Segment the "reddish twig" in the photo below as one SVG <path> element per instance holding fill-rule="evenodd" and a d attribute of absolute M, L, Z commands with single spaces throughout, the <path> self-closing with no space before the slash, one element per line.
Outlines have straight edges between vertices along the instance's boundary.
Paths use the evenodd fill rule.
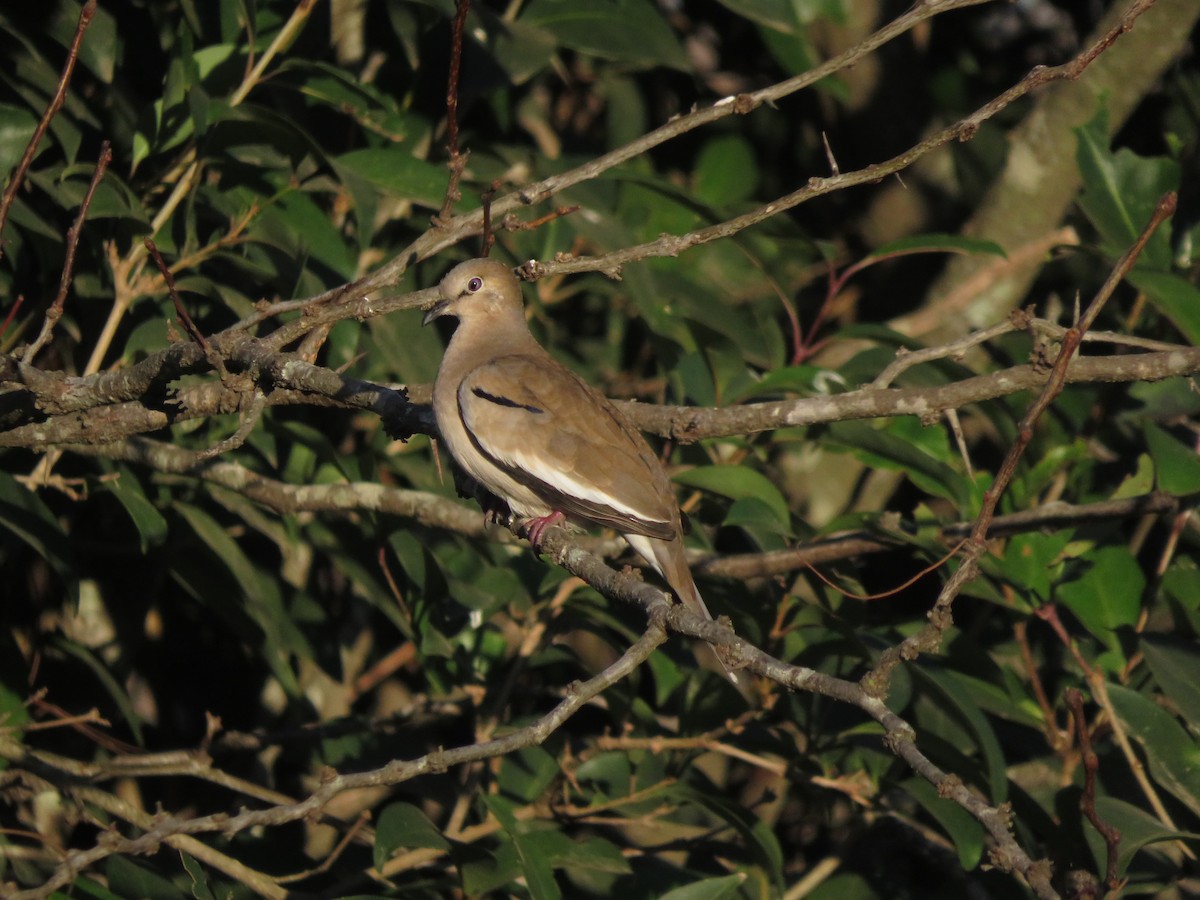
<path fill-rule="evenodd" d="M 956 544 L 942 557 L 913 576 L 903 583 L 895 587 L 879 593 L 867 595 L 848 592 L 839 587 L 810 563 L 805 563 L 806 568 L 825 584 L 846 598 L 864 601 L 871 601 L 888 598 L 894 596 L 941 567 L 953 557 L 966 543 L 968 539 L 963 539 Z"/>
<path fill-rule="evenodd" d="M 1026 620 L 1017 620 L 1014 626 L 1014 636 L 1020 652 L 1030 686 L 1044 720 L 1043 731 L 1051 748 L 1058 754 L 1065 753 L 1070 737 L 1058 728 L 1055 712 L 1047 694 L 1028 639 L 1028 628 Z M 1006 597 L 1009 592 L 1006 588 Z"/>
<path fill-rule="evenodd" d="M 74 716 L 61 707 L 45 699 L 46 692 L 43 688 L 27 699 L 26 705 L 37 714 L 53 717 L 54 722 L 63 724 L 82 735 L 97 746 L 118 755 L 140 752 L 140 748 L 125 742 L 105 732 L 91 727 L 91 723 L 108 727 L 108 722 L 100 717 L 94 717 L 90 714 L 83 716 Z"/>
<path fill-rule="evenodd" d="M 982 507 L 972 534 L 972 539 L 981 543 L 985 540 L 1000 497 L 1014 476 L 1020 459 L 1032 439 L 1034 426 L 1049 406 L 1061 392 L 1066 383 L 1067 371 L 1082 341 L 1083 335 L 1091 328 L 1106 302 L 1137 261 L 1150 238 L 1161 224 L 1175 212 L 1177 198 L 1174 192 L 1165 195 L 1160 199 L 1149 221 L 1135 242 L 1113 268 L 1108 277 L 1077 323 L 1065 332 L 1058 355 L 1044 389 L 1028 410 L 1018 426 L 1017 439 L 1004 459 L 993 484 L 985 493 Z"/>
<path fill-rule="evenodd" d="M 854 276 L 873 265 L 886 261 L 913 255 L 932 253 L 966 254 L 970 251 L 952 247 L 915 247 L 874 255 L 869 255 L 848 266 L 839 273 L 831 259 L 829 266 L 825 297 L 813 320 L 803 341 L 797 345 L 792 360 L 792 365 L 800 365 L 819 349 L 816 339 L 818 333 L 828 317 L 836 299 L 840 296 L 847 284 Z M 835 176 L 841 173 L 835 171 Z"/>
<path fill-rule="evenodd" d="M 24 302 L 24 295 L 19 294 L 16 298 L 5 317 L 3 324 L 0 324 L 0 336 L 1 338 L 10 326 L 20 308 Z"/>
<path fill-rule="evenodd" d="M 460 152 L 458 144 L 458 101 L 463 39 L 466 19 L 470 6 L 470 0 L 456 0 L 456 13 L 453 22 L 452 39 L 447 92 L 447 147 L 449 155 L 448 167 L 450 175 L 443 205 L 437 220 L 439 224 L 450 220 L 453 206 L 461 197 L 459 185 L 468 154 Z"/>
<path fill-rule="evenodd" d="M 189 337 L 208 354 L 209 350 L 209 343 L 194 323 L 184 306 L 176 288 L 173 277 L 168 267 L 153 241 L 148 238 L 143 243 L 151 255 L 165 283 L 179 318 Z"/>
<path fill-rule="evenodd" d="M 83 198 L 73 225 L 68 229 L 63 264 L 58 292 L 46 314 L 41 331 L 38 336 L 25 352 L 24 357 L 25 362 L 32 362 L 36 355 L 49 340 L 54 328 L 61 317 L 69 289 L 73 279 L 73 269 L 80 234 L 95 193 L 112 159 L 111 143 L 104 140 L 91 180 Z"/>
<path fill-rule="evenodd" d="M 1117 263 L 1077 323 L 1063 334 L 1060 350 L 1041 392 L 1029 407 L 1018 425 L 1017 437 L 1005 457 L 992 484 L 984 495 L 981 509 L 974 522 L 961 565 L 943 587 L 928 615 L 929 624 L 882 654 L 878 663 L 860 682 L 868 691 L 878 696 L 885 692 L 893 670 L 901 661 L 914 659 L 922 653 L 934 650 L 940 645 L 942 636 L 952 624 L 951 608 L 960 591 L 978 574 L 978 560 L 986 551 L 986 542 L 999 500 L 1015 475 L 1019 461 L 1032 441 L 1035 425 L 1064 388 L 1070 366 L 1083 338 L 1118 285 L 1130 271 L 1153 233 L 1175 211 L 1176 195 L 1169 192 L 1160 199 L 1148 223 L 1134 243 Z"/>
<path fill-rule="evenodd" d="M 527 222 L 522 221 L 514 214 L 509 214 L 504 218 L 502 227 L 507 231 L 513 231 L 534 230 L 556 219 L 573 213 L 581 209 L 581 205 L 568 205 L 558 207 L 549 213 Z"/>
<path fill-rule="evenodd" d="M 492 183 L 490 187 L 481 194 L 481 200 L 483 212 L 483 223 L 481 237 L 481 257 L 489 257 L 491 248 L 495 245 L 495 237 L 491 214 L 491 205 L 501 181 L 497 180 Z"/>
<path fill-rule="evenodd" d="M 14 170 L 9 184 L 0 199 L 0 233 L 3 232 L 11 206 L 29 168 L 35 153 L 53 118 L 62 107 L 73 73 L 84 34 L 90 24 L 97 7 L 97 0 L 87 0 L 80 14 L 75 34 L 60 76 L 55 94 L 45 111 L 25 149 L 23 156 Z M 3 256 L 3 246 L 0 242 L 0 256 Z"/>
<path fill-rule="evenodd" d="M 1109 889 L 1116 892 L 1122 883 L 1117 871 L 1118 850 L 1122 835 L 1119 829 L 1103 820 L 1095 809 L 1096 774 L 1099 768 L 1099 760 L 1091 745 L 1081 692 L 1071 687 L 1065 691 L 1065 699 L 1072 715 L 1079 744 L 1084 771 L 1084 786 L 1079 803 L 1080 809 L 1104 839 L 1106 847 L 1106 870 L 1105 879 Z"/>

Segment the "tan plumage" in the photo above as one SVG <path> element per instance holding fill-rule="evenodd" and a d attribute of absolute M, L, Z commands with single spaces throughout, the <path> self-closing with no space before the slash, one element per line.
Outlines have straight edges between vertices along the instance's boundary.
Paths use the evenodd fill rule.
<path fill-rule="evenodd" d="M 424 323 L 445 314 L 460 320 L 441 363 L 433 389 L 433 407 L 442 438 L 455 460 L 470 478 L 507 504 L 514 515 L 531 519 L 531 536 L 536 544 L 543 519 L 561 514 L 578 524 L 600 524 L 616 529 L 662 576 L 681 601 L 711 619 L 686 564 L 679 511 L 668 475 L 645 440 L 608 399 L 550 356 L 532 337 L 524 316 L 521 285 L 510 269 L 495 260 L 477 259 L 455 266 L 440 283 L 441 300 L 426 313 Z"/>

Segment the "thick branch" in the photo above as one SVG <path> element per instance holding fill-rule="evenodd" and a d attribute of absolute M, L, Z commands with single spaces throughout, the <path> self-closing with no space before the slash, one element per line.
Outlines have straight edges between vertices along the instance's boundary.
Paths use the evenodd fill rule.
<path fill-rule="evenodd" d="M 633 422 L 644 431 L 685 443 L 711 438 L 846 420 L 909 415 L 928 420 L 945 411 L 1042 387 L 1048 374 L 1038 366 L 1022 365 L 940 386 L 884 389 L 865 388 L 836 395 L 774 401 L 724 408 L 660 406 L 633 402 L 618 403 Z M 228 358 L 235 369 L 269 376 L 267 404 L 323 403 L 378 412 L 393 432 L 433 433 L 433 421 L 427 406 L 410 404 L 399 391 L 346 377 L 287 354 L 273 354 L 259 342 L 246 341 Z M 165 428 L 173 422 L 240 411 L 240 395 L 219 385 L 183 389 L 173 395 L 170 407 L 138 402 L 81 415 L 62 415 L 0 431 L 0 447 L 23 447 L 40 450 L 59 445 L 118 440 L 129 435 Z M 66 414 L 122 398 L 133 399 L 179 374 L 204 370 L 203 353 L 192 344 L 179 344 L 125 372 L 104 373 L 89 379 L 72 379 L 22 366 L 19 373 L 27 388 L 0 394 L 0 421 L 27 418 L 35 407 Z M 1200 372 L 1200 348 L 1180 347 L 1168 351 L 1104 357 L 1074 358 L 1066 372 L 1067 384 L 1148 382 Z M 428 396 L 428 388 L 414 387 L 410 393 L 419 402 Z"/>

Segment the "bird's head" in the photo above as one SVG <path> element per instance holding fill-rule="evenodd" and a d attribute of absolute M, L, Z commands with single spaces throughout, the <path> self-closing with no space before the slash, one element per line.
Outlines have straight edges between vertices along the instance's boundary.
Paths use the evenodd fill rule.
<path fill-rule="evenodd" d="M 439 287 L 440 299 L 424 314 L 423 325 L 442 315 L 451 315 L 463 320 L 475 317 L 494 319 L 500 316 L 511 315 L 514 311 L 523 318 L 522 310 L 523 306 L 521 286 L 511 269 L 499 261 L 490 259 L 475 259 L 461 263 L 444 276 Z"/>

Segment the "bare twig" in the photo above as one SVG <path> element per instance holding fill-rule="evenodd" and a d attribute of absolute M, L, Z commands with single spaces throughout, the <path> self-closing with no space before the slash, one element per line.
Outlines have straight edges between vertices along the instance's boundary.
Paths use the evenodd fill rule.
<path fill-rule="evenodd" d="M 18 294 L 13 303 L 6 314 L 3 322 L 0 326 L 0 339 L 5 334 L 22 306 L 24 302 L 24 295 Z"/>
<path fill-rule="evenodd" d="M 521 267 L 521 276 L 529 281 L 551 275 L 596 271 L 616 275 L 624 265 L 641 259 L 678 255 L 687 249 L 728 237 L 812 199 L 853 186 L 876 182 L 905 168 L 932 151 L 951 142 L 971 139 L 981 125 L 1029 92 L 1056 81 L 1078 78 L 1091 62 L 1153 4 L 1155 0 L 1135 0 L 1118 26 L 1070 61 L 1054 68 L 1038 67 L 1013 86 L 971 114 L 889 160 L 836 176 L 810 178 L 805 186 L 745 214 L 683 235 L 662 235 L 656 240 L 593 257 L 562 258 L 546 262 L 532 262 Z M 860 60 L 884 44 L 933 16 L 989 0 L 926 0 L 846 52 L 811 71 L 752 93 L 727 97 L 706 108 L 680 116 L 628 144 L 572 170 L 558 174 L 500 197 L 491 203 L 488 214 L 495 220 L 522 206 L 541 202 L 576 184 L 596 178 L 608 170 L 667 141 L 729 115 L 742 114 L 801 89 Z M 372 292 L 395 284 L 410 265 L 482 230 L 484 214 L 481 210 L 448 219 L 416 240 L 387 264 L 361 279 L 304 302 L 311 314 L 284 325 L 266 339 L 276 348 L 290 345 L 309 329 L 326 321 L 374 315 L 400 308 L 393 300 L 369 298 Z M 256 316 L 234 327 L 245 327 L 262 319 Z"/>
<path fill-rule="evenodd" d="M 447 141 L 449 178 L 442 208 L 435 222 L 440 225 L 449 222 L 454 204 L 462 197 L 459 186 L 468 155 L 460 152 L 458 140 L 458 107 L 462 50 L 466 20 L 470 7 L 470 0 L 456 0 L 456 11 L 453 23 L 447 94 Z"/>
<path fill-rule="evenodd" d="M 1029 313 L 1022 311 L 1015 311 L 1009 318 L 988 328 L 982 329 L 956 341 L 943 345 L 918 350 L 898 349 L 896 353 L 896 359 L 883 370 L 870 385 L 874 388 L 888 388 L 900 374 L 910 368 L 927 362 L 945 358 L 960 359 L 970 349 L 995 338 L 1014 331 L 1029 327 Z"/>
<path fill-rule="evenodd" d="M 163 279 L 177 314 L 189 338 L 199 346 L 207 355 L 210 351 L 210 344 L 196 326 L 184 306 L 176 288 L 172 274 L 152 239 L 146 238 L 143 243 L 159 270 L 160 274 Z"/>
<path fill-rule="evenodd" d="M 578 205 L 560 206 L 546 214 L 529 221 L 522 221 L 514 214 L 506 215 L 501 226 L 507 231 L 517 231 L 534 230 L 554 220 L 574 213 L 582 208 Z"/>
<path fill-rule="evenodd" d="M 1175 194 L 1167 194 L 1159 202 L 1150 220 L 1135 242 L 1116 264 L 1076 325 L 1067 331 L 1046 383 L 1019 423 L 1016 438 L 1000 466 L 992 484 L 985 492 L 981 509 L 975 521 L 960 567 L 945 584 L 928 616 L 930 621 L 921 631 L 881 654 L 879 662 L 863 679 L 863 684 L 872 692 L 884 693 L 892 671 L 901 661 L 914 659 L 921 653 L 936 649 L 940 645 L 942 636 L 952 623 L 951 607 L 962 589 L 978 573 L 978 562 L 986 550 L 986 541 L 999 499 L 1015 475 L 1018 463 L 1032 439 L 1035 425 L 1067 383 L 1067 372 L 1082 339 L 1117 286 L 1128 274 L 1153 233 L 1175 211 Z"/>
<path fill-rule="evenodd" d="M 299 0 L 287 21 L 279 31 L 248 74 L 230 96 L 229 102 L 232 107 L 242 103 L 251 91 L 263 78 L 264 73 L 274 58 L 289 47 L 303 28 L 316 5 L 317 0 Z"/>
<path fill-rule="evenodd" d="M 926 0 L 842 54 L 805 73 L 753 93 L 727 97 L 709 106 L 673 119 L 633 141 L 579 167 L 512 191 L 492 203 L 489 214 L 494 218 L 502 217 L 520 207 L 541 202 L 573 185 L 585 182 L 678 136 L 731 115 L 744 115 L 759 106 L 796 92 L 857 62 L 878 48 L 936 15 L 987 2 L 991 0 Z M 310 305 L 323 307 L 320 317 L 346 318 L 382 302 L 360 299 L 376 290 L 395 284 L 411 264 L 430 257 L 482 229 L 484 213 L 483 209 L 449 219 L 416 240 L 373 274 L 309 300 Z M 570 269 L 566 263 L 545 264 L 557 271 L 615 271 L 604 256 L 591 261 L 572 260 Z M 307 326 L 299 322 L 282 327 L 270 338 L 276 347 L 288 346 Z M 872 175 L 861 180 L 870 181 L 880 176 Z M 347 309 L 340 308 L 343 302 L 349 303 Z"/>
<path fill-rule="evenodd" d="M 1121 751 L 1134 778 L 1159 820 L 1172 830 L 1179 829 L 1146 772 L 1145 767 L 1135 751 L 1123 720 L 1119 717 L 1108 693 L 1107 681 L 1103 672 L 1085 658 L 1063 624 L 1054 605 L 1048 604 L 1036 609 L 1035 615 L 1048 624 L 1075 661 L 1092 692 L 1092 698 L 1105 712 L 1113 732 L 1113 737 Z M 1178 841 L 1177 846 L 1188 859 L 1196 859 L 1196 853 L 1185 841 Z"/>
<path fill-rule="evenodd" d="M 68 292 L 72 282 L 75 257 L 79 238 L 96 190 L 112 159 L 111 144 L 104 140 L 91 180 L 83 198 L 73 225 L 68 229 L 58 292 L 45 316 L 41 332 L 24 354 L 23 359 L 28 362 L 32 362 L 36 355 L 49 340 L 55 326 L 61 317 Z"/>
<path fill-rule="evenodd" d="M 241 420 L 238 427 L 232 435 L 197 453 L 196 458 L 197 463 L 201 463 L 220 455 L 236 449 L 243 445 L 246 439 L 260 420 L 266 407 L 265 395 L 255 390 L 249 407 L 243 411 Z"/>
<path fill-rule="evenodd" d="M 51 122 L 64 103 L 73 74 L 84 35 L 97 9 L 97 0 L 87 0 L 80 12 L 75 33 L 54 94 L 25 149 L 21 159 L 13 171 L 8 185 L 0 199 L 0 234 L 2 234 L 12 205 L 28 171 L 35 153 Z M 3 256 L 3 243 L 0 241 L 0 256 Z"/>
<path fill-rule="evenodd" d="M 144 853 L 156 851 L 161 843 L 179 847 L 228 873 L 225 862 L 236 863 L 189 836 L 204 833 L 234 834 L 259 826 L 276 826 L 300 820 L 322 810 L 331 799 L 346 790 L 399 784 L 424 774 L 445 771 L 448 767 L 503 755 L 542 743 L 587 702 L 638 668 L 667 637 L 663 622 L 669 603 L 660 593 L 646 632 L 611 666 L 587 681 L 573 685 L 565 697 L 555 708 L 529 725 L 491 740 L 430 753 L 410 761 L 398 760 L 376 770 L 344 775 L 331 773 L 317 790 L 301 801 L 258 810 L 246 810 L 234 815 L 221 813 L 185 819 L 169 816 L 158 819 L 135 811 L 111 795 L 86 786 L 74 786 L 69 789 L 82 800 L 98 804 L 144 829 L 142 837 L 116 840 L 104 835 L 93 848 L 68 854 L 51 878 L 35 889 L 14 893 L 11 900 L 41 900 L 72 880 L 85 868 L 115 853 Z M 39 781 L 53 775 L 44 757 L 0 735 L 0 755 L 18 766 L 37 768 Z M 264 896 L 283 898 L 286 894 L 274 880 L 248 869 L 234 876 Z"/>
<path fill-rule="evenodd" d="M 1095 804 L 1096 775 L 1099 769 L 1099 759 L 1092 747 L 1085 713 L 1083 707 L 1083 696 L 1078 690 L 1071 688 L 1065 692 L 1065 699 L 1073 719 L 1084 768 L 1084 786 L 1079 800 L 1080 809 L 1104 839 L 1107 853 L 1105 881 L 1110 890 L 1118 890 L 1121 882 L 1117 872 L 1118 854 L 1121 837 L 1120 830 L 1104 821 L 1096 811 Z"/>

